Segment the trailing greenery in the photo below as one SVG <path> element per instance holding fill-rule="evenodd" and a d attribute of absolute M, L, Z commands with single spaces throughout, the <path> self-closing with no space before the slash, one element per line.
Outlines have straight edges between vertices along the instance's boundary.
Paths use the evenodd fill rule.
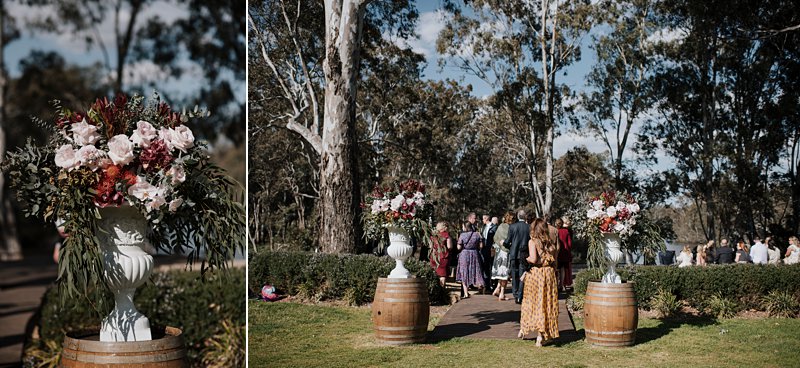
<path fill-rule="evenodd" d="M 282 293 L 301 296 L 314 301 L 325 300 L 345 300 L 355 306 L 373 301 L 378 278 L 387 276 L 396 264 L 389 257 L 380 257 L 369 254 L 360 255 L 301 252 L 273 252 L 269 251 L 256 254 L 251 254 L 248 267 L 249 271 L 249 288 L 252 293 L 258 293 L 263 285 L 271 284 Z M 439 285 L 437 276 L 429 264 L 415 260 L 407 260 L 404 265 L 413 275 L 426 279 L 431 303 L 444 304 L 449 302 L 446 291 Z"/>
<path fill-rule="evenodd" d="M 202 366 L 201 359 L 212 354 L 240 361 L 244 359 L 244 349 L 233 350 L 222 353 L 210 347 L 216 342 L 227 340 L 226 344 L 237 344 L 244 347 L 243 333 L 234 331 L 245 327 L 245 306 L 243 295 L 245 288 L 245 275 L 243 269 L 230 269 L 227 277 L 215 275 L 208 278 L 207 282 L 198 282 L 201 276 L 199 272 L 179 271 L 155 272 L 148 283 L 137 291 L 135 301 L 138 310 L 147 316 L 153 326 L 172 326 L 180 328 L 186 343 L 190 362 L 196 366 Z M 84 298 L 67 299 L 67 303 L 63 307 L 59 305 L 59 288 L 53 287 L 48 290 L 43 298 L 40 314 L 34 322 L 38 328 L 40 338 L 28 342 L 23 360 L 27 367 L 58 359 L 52 359 L 60 354 L 61 345 L 67 332 L 99 327 L 102 318 L 109 310 L 92 305 L 95 301 L 111 298 L 111 294 L 103 289 L 94 289 Z"/>
<path fill-rule="evenodd" d="M 639 305 L 645 308 L 651 308 L 653 299 L 660 289 L 671 293 L 679 300 L 685 301 L 697 309 L 702 311 L 706 309 L 709 298 L 714 294 L 739 304 L 739 308 L 764 310 L 763 297 L 773 292 L 782 292 L 796 299 L 800 296 L 800 285 L 796 282 L 800 277 L 800 265 L 771 265 L 733 264 L 731 265 L 711 265 L 704 267 L 646 266 L 622 267 L 617 270 L 623 280 L 635 282 L 635 289 Z M 603 271 L 590 269 L 578 273 L 574 282 L 575 294 L 585 294 L 589 280 L 599 280 Z"/>

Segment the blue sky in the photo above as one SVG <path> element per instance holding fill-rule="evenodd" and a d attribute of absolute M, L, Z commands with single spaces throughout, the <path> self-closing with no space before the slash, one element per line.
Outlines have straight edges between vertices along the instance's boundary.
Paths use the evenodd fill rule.
<path fill-rule="evenodd" d="M 438 62 L 443 56 L 436 51 L 435 43 L 438 33 L 443 27 L 443 18 L 436 13 L 440 8 L 440 1 L 417 1 L 416 3 L 420 16 L 417 26 L 418 39 L 409 43 L 416 51 L 426 56 L 427 66 L 424 71 L 424 76 L 429 79 L 436 80 L 450 79 L 460 81 L 464 84 L 471 84 L 473 88 L 473 96 L 482 97 L 492 94 L 491 87 L 483 81 L 476 77 L 465 73 L 455 66 L 440 67 Z M 588 90 L 585 81 L 587 75 L 596 61 L 596 53 L 590 47 L 592 37 L 598 30 L 593 28 L 592 33 L 585 35 L 581 43 L 581 59 L 567 67 L 557 76 L 559 83 L 564 83 L 578 93 Z M 554 141 L 554 157 L 559 157 L 569 150 L 577 146 L 584 146 L 593 152 L 604 152 L 608 149 L 601 140 L 589 134 L 577 131 L 570 127 L 561 127 L 558 135 Z M 658 152 L 659 163 L 653 170 L 662 170 L 672 166 L 673 160 Z M 633 158 L 631 147 L 626 150 L 625 159 Z M 634 133 L 638 131 L 638 124 L 631 129 Z"/>
<path fill-rule="evenodd" d="M 62 33 L 52 33 L 32 32 L 27 25 L 30 21 L 44 15 L 54 14 L 53 10 L 50 6 L 38 7 L 31 7 L 15 2 L 6 5 L 8 13 L 16 20 L 17 26 L 22 32 L 21 37 L 8 44 L 5 50 L 5 63 L 10 75 L 14 78 L 20 74 L 19 61 L 27 57 L 32 50 L 55 51 L 62 55 L 68 63 L 84 66 L 98 65 L 104 69 L 104 56 L 99 47 L 88 47 L 84 40 L 84 35 L 77 35 Z M 180 78 L 169 77 L 157 64 L 147 60 L 130 63 L 126 67 L 133 75 L 124 77 L 125 85 L 154 83 L 157 91 L 173 100 L 179 100 L 193 95 L 204 83 L 203 71 L 199 66 L 184 56 L 178 63 L 186 70 Z M 141 25 L 149 18 L 157 16 L 168 23 L 187 17 L 189 13 L 184 4 L 176 4 L 164 1 L 157 1 L 145 7 L 137 19 L 137 25 Z M 108 16 L 104 22 L 98 25 L 98 31 L 108 51 L 108 56 L 112 70 L 116 67 L 117 63 L 113 16 Z M 246 91 L 243 82 L 237 92 L 237 100 L 244 102 Z M 120 18 L 120 24 L 127 24 L 129 13 L 123 8 Z M 113 70 L 106 74 L 108 78 L 113 78 Z"/>

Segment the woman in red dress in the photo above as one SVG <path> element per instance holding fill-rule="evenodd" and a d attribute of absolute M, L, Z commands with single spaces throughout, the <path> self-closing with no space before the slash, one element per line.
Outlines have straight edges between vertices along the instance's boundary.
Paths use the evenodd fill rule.
<path fill-rule="evenodd" d="M 449 235 L 447 224 L 444 222 L 438 222 L 436 228 L 437 234 L 431 236 L 432 244 L 432 251 L 430 259 L 431 265 L 434 269 L 439 279 L 441 286 L 445 287 L 446 276 L 447 278 L 450 251 L 452 248 L 452 240 Z M 438 266 L 436 261 L 436 260 L 438 260 Z"/>
<path fill-rule="evenodd" d="M 571 252 L 572 246 L 572 236 L 569 229 L 571 223 L 568 217 L 565 216 L 556 220 L 555 225 L 558 230 L 558 235 L 561 246 L 558 256 L 558 265 L 559 275 L 558 280 L 561 288 L 565 290 L 568 286 L 571 288 L 573 283 L 572 278 L 572 256 Z"/>

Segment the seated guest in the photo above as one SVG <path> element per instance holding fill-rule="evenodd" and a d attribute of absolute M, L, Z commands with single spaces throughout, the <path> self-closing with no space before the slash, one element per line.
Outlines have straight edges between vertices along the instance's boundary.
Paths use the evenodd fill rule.
<path fill-rule="evenodd" d="M 743 240 L 739 239 L 737 243 L 737 250 L 735 258 L 735 263 L 752 263 L 752 260 L 750 256 L 748 247 Z"/>
<path fill-rule="evenodd" d="M 773 244 L 771 236 L 767 236 L 765 240 L 765 244 L 767 248 L 768 256 L 768 264 L 780 264 L 780 250 Z"/>
<path fill-rule="evenodd" d="M 758 264 L 768 264 L 768 253 L 767 248 L 761 241 L 760 237 L 757 234 L 754 238 L 755 244 L 751 247 L 750 252 L 750 257 L 753 263 Z"/>
<path fill-rule="evenodd" d="M 789 238 L 789 246 L 785 255 L 784 264 L 795 264 L 800 262 L 800 243 L 795 235 Z"/>
<path fill-rule="evenodd" d="M 702 244 L 701 244 L 696 247 L 696 259 L 695 264 L 699 266 L 705 266 L 706 264 L 706 246 Z"/>
<path fill-rule="evenodd" d="M 693 264 L 692 259 L 692 252 L 689 246 L 685 245 L 683 248 L 682 252 L 677 256 L 676 262 L 678 262 L 678 267 L 682 268 L 685 267 L 691 266 Z"/>
<path fill-rule="evenodd" d="M 734 262 L 734 250 L 729 246 L 728 239 L 722 239 L 719 247 L 715 248 L 714 257 L 714 263 L 719 264 L 730 264 Z"/>

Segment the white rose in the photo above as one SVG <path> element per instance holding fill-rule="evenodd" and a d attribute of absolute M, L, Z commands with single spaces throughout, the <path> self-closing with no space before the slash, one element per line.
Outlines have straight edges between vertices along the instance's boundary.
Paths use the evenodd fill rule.
<path fill-rule="evenodd" d="M 588 211 L 587 209 L 587 218 L 592 219 L 594 219 L 598 217 L 598 211 L 597 211 L 593 209 L 589 209 Z"/>
<path fill-rule="evenodd" d="M 153 210 L 157 210 L 166 203 L 164 197 L 159 195 L 160 196 L 155 196 L 149 201 L 145 204 L 145 206 L 148 212 L 152 211 Z"/>
<path fill-rule="evenodd" d="M 600 200 L 596 200 L 592 202 L 592 207 L 596 210 L 601 210 L 603 206 L 603 202 Z"/>
<path fill-rule="evenodd" d="M 138 175 L 136 183 L 128 188 L 128 194 L 142 201 L 150 200 L 156 197 L 163 197 L 163 189 L 157 187 L 147 182 L 145 177 L 139 176 Z"/>
<path fill-rule="evenodd" d="M 159 139 L 163 140 L 167 147 L 170 151 L 174 149 L 175 134 L 174 130 L 173 130 L 169 128 L 163 128 L 159 129 L 158 134 Z"/>
<path fill-rule="evenodd" d="M 71 145 L 63 145 L 56 150 L 55 160 L 55 164 L 59 167 L 69 170 L 80 166 L 80 161 L 78 157 L 77 158 L 77 153 Z"/>
<path fill-rule="evenodd" d="M 622 209 L 626 208 L 626 204 L 621 201 L 619 201 L 616 205 L 616 207 L 617 211 L 621 211 Z"/>
<path fill-rule="evenodd" d="M 376 214 L 380 212 L 381 210 L 381 201 L 377 200 L 375 201 L 374 201 L 371 207 L 371 212 L 372 214 Z"/>
<path fill-rule="evenodd" d="M 606 214 L 610 217 L 614 218 L 617 214 L 617 211 L 615 207 L 613 206 L 609 206 L 606 211 Z"/>
<path fill-rule="evenodd" d="M 137 128 L 131 136 L 131 141 L 135 144 L 140 147 L 145 148 L 149 147 L 151 141 L 158 136 L 158 132 L 150 123 L 146 121 L 141 120 L 137 122 Z"/>
<path fill-rule="evenodd" d="M 87 123 L 84 118 L 81 122 L 77 123 L 71 125 L 71 130 L 73 134 L 73 141 L 78 145 L 83 146 L 93 144 L 97 142 L 100 138 L 100 135 L 97 133 L 98 127 Z"/>
<path fill-rule="evenodd" d="M 183 199 L 181 198 L 176 198 L 169 202 L 169 212 L 173 212 L 172 213 L 176 212 L 179 207 L 183 204 Z"/>
<path fill-rule="evenodd" d="M 390 206 L 393 211 L 399 211 L 404 203 L 405 203 L 405 198 L 402 194 L 398 194 L 395 198 L 391 200 L 391 206 Z"/>
<path fill-rule="evenodd" d="M 185 153 L 188 149 L 194 147 L 194 137 L 192 132 L 187 126 L 181 125 L 174 129 L 172 137 L 173 139 L 172 143 L 174 147 L 181 151 Z"/>
<path fill-rule="evenodd" d="M 121 134 L 113 137 L 108 141 L 109 150 L 108 154 L 113 163 L 117 165 L 125 165 L 131 162 L 134 157 L 133 151 L 134 147 L 133 144 L 125 134 Z"/>
<path fill-rule="evenodd" d="M 176 185 L 182 183 L 186 180 L 186 175 L 183 166 L 177 164 L 173 164 L 169 170 L 167 171 L 166 175 L 171 178 L 171 184 Z"/>
<path fill-rule="evenodd" d="M 98 168 L 100 163 L 100 159 L 103 155 L 104 152 L 100 151 L 93 145 L 87 145 L 82 147 L 78 150 L 76 154 L 78 159 L 82 165 L 86 166 L 92 169 Z"/>
<path fill-rule="evenodd" d="M 622 232 L 624 229 L 625 231 L 625 225 L 619 222 L 614 225 L 614 230 L 617 232 Z"/>
<path fill-rule="evenodd" d="M 634 213 L 638 213 L 640 210 L 640 208 L 638 204 L 637 203 L 633 203 L 626 206 L 629 212 Z"/>

